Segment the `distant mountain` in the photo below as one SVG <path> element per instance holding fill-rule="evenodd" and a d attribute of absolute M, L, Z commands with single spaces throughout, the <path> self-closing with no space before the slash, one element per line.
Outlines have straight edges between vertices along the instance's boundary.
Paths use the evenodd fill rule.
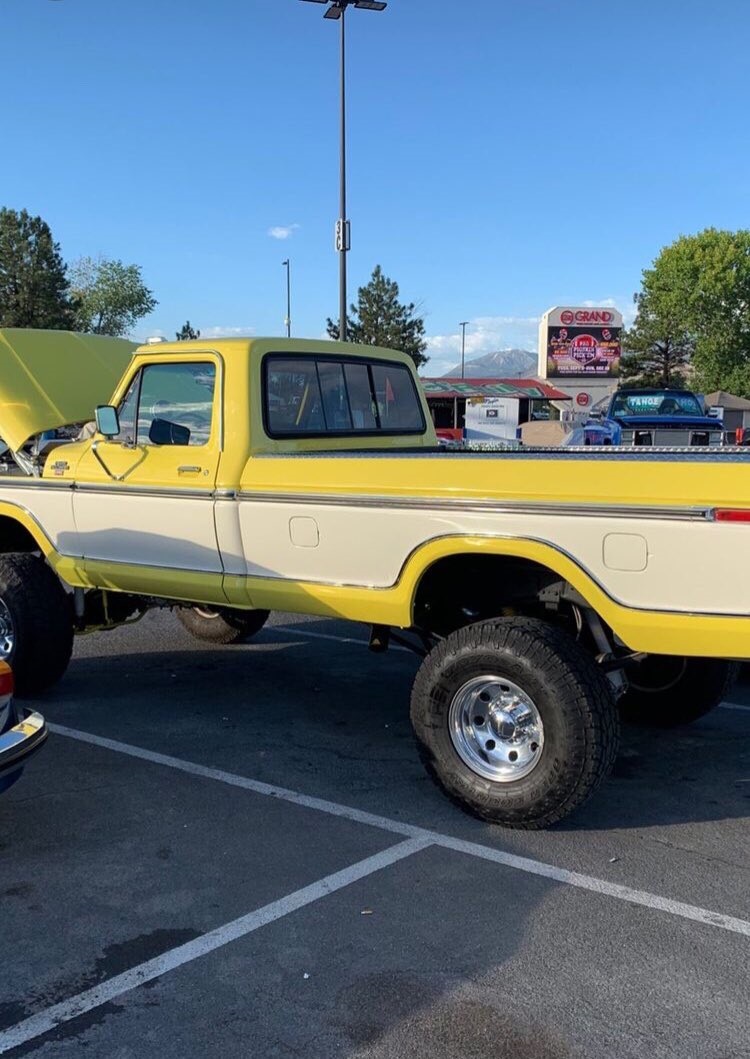
<path fill-rule="evenodd" d="M 489 353 L 471 360 L 467 359 L 465 365 L 465 377 L 470 378 L 515 378 L 526 377 L 536 374 L 538 358 L 536 354 L 524 349 L 513 348 Z M 461 375 L 461 363 L 441 377 L 457 377 Z"/>

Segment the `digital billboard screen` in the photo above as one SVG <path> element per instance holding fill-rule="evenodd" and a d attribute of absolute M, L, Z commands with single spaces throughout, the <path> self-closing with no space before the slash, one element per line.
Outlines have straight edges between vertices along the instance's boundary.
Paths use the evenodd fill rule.
<path fill-rule="evenodd" d="M 547 378 L 599 377 L 615 378 L 619 375 L 621 352 L 621 328 L 616 326 L 604 326 L 556 324 L 547 328 Z"/>

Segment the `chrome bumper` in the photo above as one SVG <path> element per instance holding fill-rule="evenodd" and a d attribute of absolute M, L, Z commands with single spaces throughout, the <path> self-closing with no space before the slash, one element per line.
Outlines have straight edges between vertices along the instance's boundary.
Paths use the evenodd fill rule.
<path fill-rule="evenodd" d="M 41 714 L 33 711 L 24 711 L 24 716 L 15 726 L 0 734 L 0 777 L 11 771 L 23 763 L 42 746 L 48 735 L 46 723 Z"/>

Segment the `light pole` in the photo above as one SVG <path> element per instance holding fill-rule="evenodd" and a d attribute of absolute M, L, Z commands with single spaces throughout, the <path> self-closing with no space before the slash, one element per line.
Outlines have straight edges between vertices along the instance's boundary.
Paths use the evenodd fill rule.
<path fill-rule="evenodd" d="M 383 11 L 387 6 L 386 0 L 304 0 L 329 5 L 324 18 L 340 21 L 340 199 L 339 218 L 336 223 L 335 236 L 335 245 L 340 257 L 339 268 L 339 337 L 344 343 L 347 339 L 347 253 L 351 247 L 351 226 L 347 218 L 346 201 L 346 58 L 345 12 L 349 6 L 374 11 Z"/>
<path fill-rule="evenodd" d="M 290 259 L 287 259 L 281 263 L 286 269 L 287 304 L 287 309 L 285 321 L 287 337 L 291 337 L 291 290 Z"/>
<path fill-rule="evenodd" d="M 460 322 L 460 326 L 462 330 L 461 355 L 461 378 L 465 378 L 465 338 L 466 328 L 469 322 L 469 321 Z"/>

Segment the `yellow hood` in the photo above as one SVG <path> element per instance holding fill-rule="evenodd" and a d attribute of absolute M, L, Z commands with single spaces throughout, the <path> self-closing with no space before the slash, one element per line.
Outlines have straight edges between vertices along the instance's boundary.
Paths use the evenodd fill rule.
<path fill-rule="evenodd" d="M 138 345 L 122 339 L 60 331 L 25 329 L 0 329 L 0 437 L 12 450 L 18 450 L 31 437 L 44 431 L 93 419 L 95 405 L 107 403 Z"/>

